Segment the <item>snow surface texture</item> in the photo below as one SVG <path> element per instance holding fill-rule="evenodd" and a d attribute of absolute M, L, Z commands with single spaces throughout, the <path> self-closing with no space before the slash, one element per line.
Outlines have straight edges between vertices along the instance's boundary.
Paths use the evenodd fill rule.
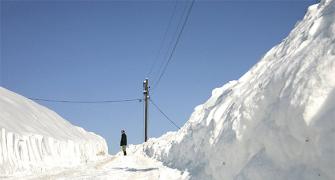
<path fill-rule="evenodd" d="M 286 39 L 266 53 L 259 63 L 237 81 L 232 81 L 220 88 L 213 90 L 212 97 L 202 105 L 196 107 L 188 122 L 177 132 L 168 133 L 157 139 L 151 139 L 143 145 L 132 147 L 133 151 L 146 154 L 164 162 L 168 166 L 189 171 L 193 179 L 206 179 L 267 180 L 299 179 L 309 180 L 324 179 L 335 180 L 335 0 L 326 0 L 310 7 L 303 20 L 299 22 Z"/>
<path fill-rule="evenodd" d="M 63 179 L 76 180 L 188 180 L 189 178 L 187 171 L 183 173 L 175 169 L 173 169 L 163 166 L 162 163 L 150 158 L 146 157 L 142 155 L 138 155 L 122 156 L 121 153 L 115 156 L 108 156 L 104 159 L 99 161 L 91 162 L 86 164 L 75 167 L 65 168 L 55 168 L 48 171 L 27 176 L 18 176 L 7 179 L 10 180 L 19 180 L 23 179 L 28 180 Z"/>
<path fill-rule="evenodd" d="M 49 168 L 56 167 L 73 166 L 86 162 L 103 158 L 108 152 L 107 146 L 105 140 L 101 137 L 91 132 L 87 132 L 82 128 L 74 126 L 62 118 L 54 112 L 22 96 L 0 87 L 0 174 L 0 178 L 9 176 L 13 174 L 38 172 Z"/>

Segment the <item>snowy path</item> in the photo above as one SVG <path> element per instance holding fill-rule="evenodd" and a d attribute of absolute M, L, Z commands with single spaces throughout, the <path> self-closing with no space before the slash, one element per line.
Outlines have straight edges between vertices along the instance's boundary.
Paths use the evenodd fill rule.
<path fill-rule="evenodd" d="M 29 176 L 24 176 L 24 179 L 34 180 L 47 179 L 66 179 L 83 180 L 94 179 L 102 180 L 106 179 L 124 180 L 128 179 L 153 180 L 161 179 L 162 180 L 179 180 L 188 179 L 187 173 L 182 174 L 180 171 L 166 167 L 162 163 L 152 159 L 142 156 L 137 155 L 123 156 L 115 155 L 117 156 L 110 156 L 103 160 L 73 168 L 69 168 L 55 169 L 49 171 L 42 174 L 38 174 Z M 21 177 L 9 178 L 10 179 L 19 179 L 23 178 L 22 175 Z"/>

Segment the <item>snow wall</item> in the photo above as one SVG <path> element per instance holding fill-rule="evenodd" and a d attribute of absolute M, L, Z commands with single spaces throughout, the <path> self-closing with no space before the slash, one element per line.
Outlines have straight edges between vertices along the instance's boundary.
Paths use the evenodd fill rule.
<path fill-rule="evenodd" d="M 292 180 L 315 180 L 320 179 L 335 180 L 335 0 L 326 0 L 316 5 L 310 6 L 303 20 L 299 22 L 286 39 L 266 53 L 261 60 L 237 81 L 232 81 L 220 88 L 213 90 L 212 95 L 208 101 L 197 107 L 186 124 L 177 132 L 168 133 L 157 139 L 151 139 L 143 145 L 132 147 L 137 153 L 143 153 L 164 162 L 167 166 L 189 171 L 193 179 L 240 180 Z"/>
<path fill-rule="evenodd" d="M 54 167 L 58 167 L 73 166 L 102 158 L 108 154 L 108 148 L 105 140 L 101 137 L 91 132 L 87 132 L 82 128 L 74 126 L 54 112 L 22 96 L 0 87 L 0 178 L 19 173 L 32 173 L 42 171 Z"/>

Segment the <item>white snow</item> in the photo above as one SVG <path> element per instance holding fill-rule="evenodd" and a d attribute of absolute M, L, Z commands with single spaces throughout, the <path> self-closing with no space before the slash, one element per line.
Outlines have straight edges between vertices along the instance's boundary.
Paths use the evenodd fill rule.
<path fill-rule="evenodd" d="M 329 180 L 335 179 L 335 0 L 323 0 L 317 5 L 311 6 L 304 18 L 280 44 L 274 47 L 251 69 L 237 81 L 231 81 L 222 87 L 213 90 L 211 98 L 203 104 L 196 107 L 188 122 L 177 132 L 170 132 L 159 138 L 152 138 L 145 144 L 129 147 L 128 152 L 129 156 L 125 157 L 119 154 L 115 156 L 104 156 L 108 152 L 105 140 L 99 136 L 72 125 L 52 111 L 6 89 L 0 87 L 0 178 L 17 179 L 168 179 L 261 180 L 293 180 L 314 180 L 318 179 Z"/>
<path fill-rule="evenodd" d="M 0 177 L 9 177 L 20 174 L 29 174 L 44 171 L 56 167 L 69 167 L 74 166 L 103 158 L 108 152 L 107 146 L 105 140 L 101 137 L 91 132 L 87 132 L 83 129 L 75 126 L 71 124 L 52 111 L 24 97 L 14 93 L 4 88 L 0 87 L 0 173 Z"/>
<path fill-rule="evenodd" d="M 71 124 L 52 111 L 22 96 L 0 87 L 0 128 L 1 132 L 0 141 L 0 179 L 16 180 L 23 179 L 66 179 L 81 180 L 85 179 L 104 180 L 114 179 L 123 180 L 133 179 L 154 180 L 185 180 L 189 179 L 189 175 L 187 171 L 181 171 L 169 168 L 156 160 L 148 158 L 143 154 L 133 154 L 129 152 L 127 157 L 120 154 L 113 156 L 107 155 L 108 150 L 105 140 L 101 137 L 93 133 L 84 130 Z"/>
<path fill-rule="evenodd" d="M 60 179 L 83 180 L 93 179 L 96 180 L 108 180 L 112 179 L 121 180 L 130 180 L 134 179 L 139 180 L 185 180 L 189 179 L 188 173 L 186 172 L 183 173 L 177 170 L 166 167 L 162 165 L 162 163 L 144 156 L 142 155 L 134 155 L 124 156 L 120 154 L 114 156 L 109 156 L 104 159 L 95 162 L 91 162 L 87 164 L 69 168 L 55 168 L 48 171 L 27 176 L 18 176 L 7 179 L 12 180 L 24 179 L 28 180 L 32 179 L 36 180 L 53 179 Z"/>
<path fill-rule="evenodd" d="M 177 132 L 170 132 L 157 139 L 153 138 L 146 143 L 132 148 L 135 153 L 144 153 L 161 161 L 167 166 L 189 171 L 192 179 L 212 179 L 261 180 L 270 179 L 274 180 L 291 179 L 314 180 L 318 179 L 331 180 L 335 179 L 335 0 L 325 0 L 310 7 L 303 20 L 297 24 L 286 39 L 266 53 L 258 63 L 237 81 L 232 81 L 220 88 L 213 90 L 212 97 L 202 105 L 197 107 L 186 124 Z"/>

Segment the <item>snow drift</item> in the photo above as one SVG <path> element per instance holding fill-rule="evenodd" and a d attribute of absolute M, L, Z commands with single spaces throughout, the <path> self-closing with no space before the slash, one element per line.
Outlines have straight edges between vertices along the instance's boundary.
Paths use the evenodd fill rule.
<path fill-rule="evenodd" d="M 162 161 L 167 165 L 183 170 L 188 170 L 194 179 L 233 179 L 244 180 L 271 179 L 275 180 L 290 179 L 335 179 L 335 0 L 326 0 L 310 7 L 303 20 L 299 22 L 286 39 L 266 53 L 259 63 L 258 63 L 237 81 L 232 81 L 220 88 L 214 90 L 209 100 L 202 105 L 196 107 L 188 122 L 177 132 L 167 134 L 157 139 L 151 139 L 143 145 L 133 147 L 135 151 L 148 155 Z"/>
<path fill-rule="evenodd" d="M 26 173 L 43 170 L 48 168 L 69 166 L 77 165 L 84 162 L 100 159 L 103 155 L 108 153 L 106 142 L 103 138 L 91 132 L 87 132 L 82 128 L 74 126 L 62 118 L 54 112 L 28 99 L 0 87 L 0 173 L 2 177 L 19 173 Z"/>

